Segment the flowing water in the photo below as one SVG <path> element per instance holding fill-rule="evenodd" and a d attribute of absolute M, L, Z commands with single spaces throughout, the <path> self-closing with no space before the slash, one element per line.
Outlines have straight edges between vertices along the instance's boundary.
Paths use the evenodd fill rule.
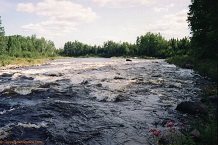
<path fill-rule="evenodd" d="M 134 59 L 130 62 L 123 59 L 89 58 L 73 58 L 71 59 L 62 59 L 50 61 L 41 66 L 29 67 L 13 69 L 0 70 L 0 142 L 13 141 L 23 141 L 27 140 L 49 145 L 78 145 L 82 144 L 97 145 L 141 145 L 148 144 L 147 140 L 150 128 L 155 128 L 164 129 L 166 121 L 172 121 L 175 123 L 181 122 L 183 115 L 175 110 L 177 104 L 185 100 L 198 100 L 201 92 L 200 88 L 203 78 L 196 74 L 190 69 L 182 69 L 167 63 L 163 60 L 157 59 L 150 60 L 140 59 Z"/>

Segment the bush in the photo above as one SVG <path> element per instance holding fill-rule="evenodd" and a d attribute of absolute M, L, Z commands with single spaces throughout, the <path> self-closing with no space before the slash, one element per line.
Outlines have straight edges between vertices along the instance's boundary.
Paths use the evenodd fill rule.
<path fill-rule="evenodd" d="M 166 59 L 166 60 L 168 63 L 172 63 L 180 67 L 185 68 L 187 67 L 187 64 L 192 65 L 193 65 L 193 59 L 188 56 L 189 55 L 185 55 L 179 56 L 178 55 L 171 57 Z"/>
<path fill-rule="evenodd" d="M 217 73 L 217 60 L 207 59 L 203 59 L 205 60 L 195 60 L 194 70 L 196 70 L 200 75 L 207 76 L 217 81 L 218 80 L 217 76 L 218 78 Z"/>
<path fill-rule="evenodd" d="M 5 66 L 9 64 L 10 64 L 10 58 L 8 56 L 4 55 L 0 55 L 0 66 Z"/>

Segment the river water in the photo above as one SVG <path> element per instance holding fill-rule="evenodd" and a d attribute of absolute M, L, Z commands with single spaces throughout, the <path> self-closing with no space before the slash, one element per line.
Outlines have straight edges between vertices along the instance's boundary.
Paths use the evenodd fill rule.
<path fill-rule="evenodd" d="M 82 144 L 97 145 L 141 145 L 148 144 L 149 130 L 152 128 L 164 129 L 166 122 L 171 121 L 175 123 L 183 122 L 183 115 L 175 110 L 178 103 L 187 100 L 198 100 L 201 93 L 201 85 L 203 78 L 190 69 L 181 69 L 160 59 L 134 59 L 128 62 L 124 59 L 88 58 L 74 58 L 70 59 L 62 59 L 50 61 L 41 66 L 37 66 L 13 69 L 0 70 L 0 141 L 7 143 L 6 141 L 16 141 L 20 140 L 39 141 L 43 144 L 51 145 L 55 144 L 60 145 L 78 145 Z"/>

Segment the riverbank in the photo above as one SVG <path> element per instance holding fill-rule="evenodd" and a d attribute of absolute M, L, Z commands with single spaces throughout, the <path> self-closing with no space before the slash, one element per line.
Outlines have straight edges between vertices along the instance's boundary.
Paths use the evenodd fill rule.
<path fill-rule="evenodd" d="M 197 72 L 201 75 L 208 78 L 211 78 L 212 80 L 217 82 L 218 78 L 217 71 L 217 60 L 209 59 L 205 59 L 197 60 L 192 57 L 191 57 L 187 55 L 184 55 L 180 56 L 174 56 L 166 59 L 167 62 L 173 64 L 174 64 L 182 68 L 185 68 L 192 69 Z"/>
<path fill-rule="evenodd" d="M 47 61 L 57 59 L 63 59 L 68 57 L 57 56 L 55 57 L 48 57 L 32 58 L 19 58 L 11 57 L 7 57 L 0 59 L 0 69 L 4 70 L 7 69 L 11 69 L 24 67 L 33 66 L 39 66 L 46 63 Z"/>

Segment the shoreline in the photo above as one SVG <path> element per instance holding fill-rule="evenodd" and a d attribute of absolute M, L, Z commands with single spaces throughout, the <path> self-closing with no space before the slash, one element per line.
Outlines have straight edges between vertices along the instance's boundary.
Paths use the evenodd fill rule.
<path fill-rule="evenodd" d="M 59 59 L 63 59 L 66 57 L 62 57 L 58 56 L 56 57 L 40 58 L 34 58 L 36 59 L 30 58 L 17 58 L 9 60 L 9 59 L 3 61 L 9 61 L 9 63 L 5 65 L 0 65 L 0 70 L 13 69 L 19 68 L 23 68 L 31 66 L 40 66 L 46 64 L 47 61 Z"/>

